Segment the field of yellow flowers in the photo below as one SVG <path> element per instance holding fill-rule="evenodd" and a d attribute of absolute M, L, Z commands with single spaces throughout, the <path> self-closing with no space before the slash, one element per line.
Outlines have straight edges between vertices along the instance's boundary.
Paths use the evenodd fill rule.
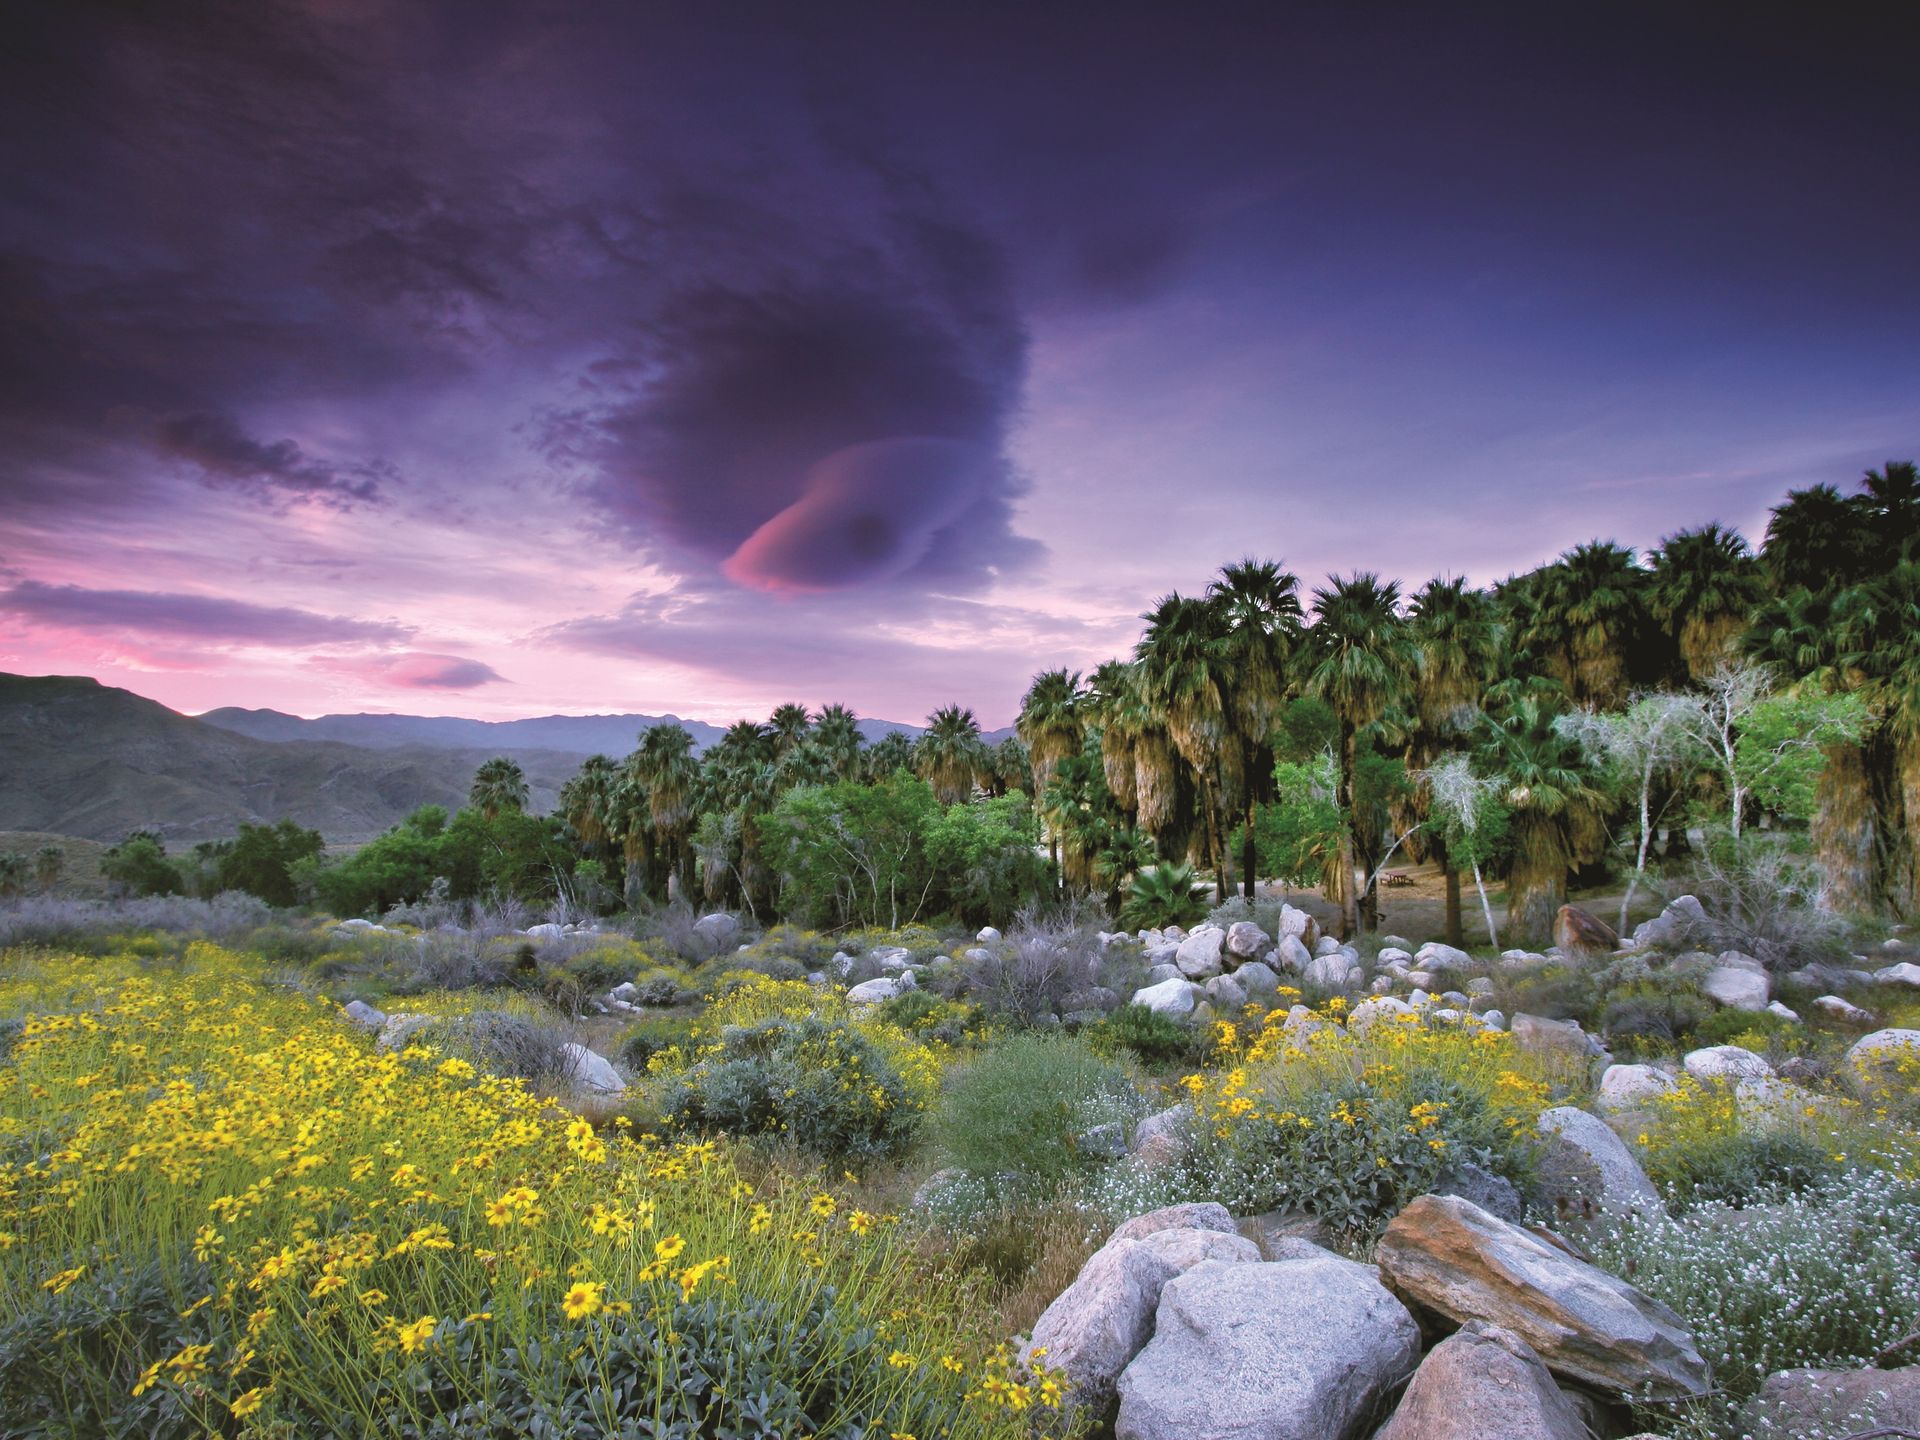
<path fill-rule="evenodd" d="M 196 942 L 182 960 L 13 953 L 0 960 L 0 1413 L 20 1432 L 45 1435 L 552 1436 L 781 1435 L 900 1440 L 1023 1434 L 1058 1395 L 1052 1379 L 1020 1371 L 975 1328 L 964 1277 L 930 1275 L 889 1216 L 861 1211 L 834 1185 L 755 1168 L 752 1184 L 722 1143 L 664 1143 L 618 1120 L 603 1128 L 427 1045 L 381 1053 L 321 999 L 264 982 L 250 957 Z"/>

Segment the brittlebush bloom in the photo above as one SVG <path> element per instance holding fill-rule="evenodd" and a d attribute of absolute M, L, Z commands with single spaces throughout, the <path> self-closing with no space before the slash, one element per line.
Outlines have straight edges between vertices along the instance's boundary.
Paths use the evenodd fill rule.
<path fill-rule="evenodd" d="M 229 1407 L 233 1416 L 237 1418 L 245 1417 L 259 1410 L 267 1395 L 271 1392 L 272 1385 L 251 1388 L 231 1401 Z"/>
<path fill-rule="evenodd" d="M 603 1309 L 602 1286 L 595 1282 L 580 1281 L 574 1284 L 562 1299 L 562 1308 L 567 1318 L 572 1321 L 579 1321 L 598 1313 Z"/>
<path fill-rule="evenodd" d="M 434 1315 L 425 1315 L 410 1324 L 399 1327 L 396 1337 L 403 1352 L 410 1354 L 424 1350 L 431 1338 L 438 1321 Z"/>
<path fill-rule="evenodd" d="M 686 1242 L 677 1232 L 657 1242 L 655 1248 L 655 1256 L 659 1261 L 672 1261 L 684 1250 Z"/>
<path fill-rule="evenodd" d="M 42 1288 L 56 1294 L 64 1293 L 69 1287 L 84 1275 L 87 1267 L 83 1265 L 57 1273 L 44 1282 Z"/>

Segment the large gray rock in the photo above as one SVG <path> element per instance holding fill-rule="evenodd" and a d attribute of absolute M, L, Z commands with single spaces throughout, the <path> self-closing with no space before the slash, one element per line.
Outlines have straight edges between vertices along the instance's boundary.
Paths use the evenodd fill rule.
<path fill-rule="evenodd" d="M 386 1013 L 361 1000 L 356 999 L 350 1001 L 342 1007 L 344 1016 L 357 1025 L 376 1031 L 382 1029 L 389 1019 Z"/>
<path fill-rule="evenodd" d="M 1130 1146 L 1133 1162 L 1139 1168 L 1152 1169 L 1176 1163 L 1188 1153 L 1192 1146 L 1191 1128 L 1194 1120 L 1194 1111 L 1189 1104 L 1180 1104 L 1142 1119 L 1135 1128 Z"/>
<path fill-rule="evenodd" d="M 1545 1142 L 1534 1184 L 1536 1202 L 1560 1216 L 1592 1219 L 1602 1213 L 1618 1218 L 1633 1214 L 1656 1216 L 1666 1213 L 1660 1195 L 1625 1144 L 1603 1120 L 1583 1110 L 1565 1106 L 1548 1109 L 1538 1117 L 1537 1127 Z"/>
<path fill-rule="evenodd" d="M 1225 943 L 1228 951 L 1235 956 L 1244 959 L 1252 959 L 1272 946 L 1272 939 L 1256 924 L 1246 921 L 1233 922 L 1227 931 Z"/>
<path fill-rule="evenodd" d="M 1268 1001 L 1274 996 L 1280 986 L 1280 978 L 1272 968 L 1263 961 L 1255 960 L 1247 963 L 1234 972 L 1233 977 L 1242 987 L 1250 999 Z"/>
<path fill-rule="evenodd" d="M 739 921 L 732 915 L 725 912 L 714 912 L 703 916 L 694 923 L 693 930 L 705 940 L 715 945 L 722 945 L 732 940 L 739 930 Z"/>
<path fill-rule="evenodd" d="M 1706 922 L 1704 909 L 1696 897 L 1683 894 L 1670 902 L 1658 916 L 1637 926 L 1632 937 L 1637 947 L 1674 948 L 1684 943 L 1691 932 Z"/>
<path fill-rule="evenodd" d="M 1920 1029 L 1886 1028 L 1864 1036 L 1849 1049 L 1846 1056 L 1846 1076 L 1853 1088 L 1869 1097 L 1882 1090 L 1908 1090 L 1920 1084 Z"/>
<path fill-rule="evenodd" d="M 1223 968 L 1222 951 L 1226 936 L 1224 931 L 1212 924 L 1202 924 L 1178 945 L 1175 962 L 1182 973 L 1191 979 L 1204 979 L 1220 973 Z"/>
<path fill-rule="evenodd" d="M 1201 988 L 1185 978 L 1175 977 L 1135 991 L 1131 1003 L 1144 1006 L 1158 1013 L 1174 1017 L 1190 1014 L 1202 995 Z"/>
<path fill-rule="evenodd" d="M 1396 997 L 1383 995 L 1360 1001 L 1349 1013 L 1346 1027 L 1351 1034 L 1363 1035 L 1376 1025 L 1384 1023 L 1389 1025 L 1401 1023 L 1400 1017 L 1414 1015 L 1414 1007 L 1407 1002 Z"/>
<path fill-rule="evenodd" d="M 1700 1080 L 1725 1079 L 1733 1082 L 1742 1079 L 1771 1077 L 1774 1073 L 1772 1066 L 1761 1056 L 1740 1046 L 1723 1045 L 1701 1048 L 1687 1053 L 1683 1060 L 1683 1067 L 1690 1076 Z"/>
<path fill-rule="evenodd" d="M 436 1017 L 415 1012 L 393 1012 L 387 1016 L 377 1037 L 376 1044 L 377 1048 L 384 1051 L 395 1051 L 403 1049 L 420 1033 L 436 1026 L 438 1022 Z"/>
<path fill-rule="evenodd" d="M 1280 937 L 1293 936 L 1301 941 L 1310 948 L 1318 937 L 1318 925 L 1310 914 L 1289 904 L 1283 904 L 1276 925 Z"/>
<path fill-rule="evenodd" d="M 1120 1376 L 1116 1440 L 1349 1440 L 1362 1432 L 1378 1403 L 1413 1371 L 1419 1352 L 1419 1331 L 1409 1312 L 1381 1285 L 1373 1268 L 1316 1251 L 1295 1260 L 1243 1264 L 1203 1263 L 1163 1285 L 1152 1339 Z"/>
<path fill-rule="evenodd" d="M 1413 967 L 1430 972 L 1469 968 L 1473 964 L 1472 957 L 1465 951 L 1449 945 L 1431 941 L 1422 945 L 1412 956 Z"/>
<path fill-rule="evenodd" d="M 1374 1440 L 1587 1440 L 1588 1430 L 1578 1410 L 1556 1384 L 1535 1350 L 1513 1332 L 1473 1319 L 1426 1355 L 1388 1424 L 1374 1435 Z"/>
<path fill-rule="evenodd" d="M 1110 1392 L 1115 1381 L 1151 1338 L 1163 1286 L 1181 1272 L 1172 1260 L 1139 1239 L 1111 1239 L 1084 1264 L 1073 1283 L 1048 1306 L 1035 1324 L 1026 1354 L 1044 1350 L 1043 1364 L 1061 1373 L 1075 1405 L 1096 1404 Z"/>
<path fill-rule="evenodd" d="M 1868 1011 L 1855 1005 L 1838 995 L 1826 994 L 1818 997 L 1812 1002 L 1813 1006 L 1847 1023 L 1862 1026 L 1873 1023 L 1874 1016 Z"/>
<path fill-rule="evenodd" d="M 1707 972 L 1701 981 L 1702 992 L 1721 1006 L 1748 1011 L 1760 1011 L 1766 1009 L 1771 997 L 1770 979 L 1764 971 L 1758 973 L 1745 967 L 1721 965 Z"/>
<path fill-rule="evenodd" d="M 1128 1243 L 1137 1243 L 1147 1246 L 1182 1273 L 1207 1260 L 1227 1264 L 1253 1263 L 1262 1260 L 1261 1248 L 1253 1241 L 1240 1234 L 1202 1228 L 1172 1228 L 1155 1231 Z"/>
<path fill-rule="evenodd" d="M 884 976 L 865 981 L 850 988 L 846 996 L 848 1002 L 858 1005 L 882 1003 L 916 987 L 916 983 L 911 972 L 904 972 L 897 976 Z"/>
<path fill-rule="evenodd" d="M 1526 1230 L 1500 1220 L 1462 1199 L 1428 1195 L 1416 1199 L 1389 1224 L 1376 1249 L 1376 1259 L 1395 1291 L 1460 1322 L 1479 1318 L 1514 1332 L 1531 1345 L 1554 1373 L 1618 1394 L 1646 1389 L 1656 1398 L 1672 1399 L 1704 1392 L 1709 1386 L 1709 1371 L 1683 1321 L 1660 1302 Z"/>
<path fill-rule="evenodd" d="M 1109 1243 L 1121 1239 L 1139 1239 L 1168 1230 L 1199 1229 L 1237 1235 L 1238 1229 L 1230 1212 L 1216 1201 L 1180 1203 L 1136 1216 L 1121 1223 L 1109 1237 Z"/>
<path fill-rule="evenodd" d="M 1248 1004 L 1249 995 L 1236 973 L 1217 975 L 1206 981 L 1204 988 L 1207 1000 L 1218 1010 L 1224 1013 L 1236 1012 Z"/>
<path fill-rule="evenodd" d="M 1744 1433 L 1786 1436 L 1888 1428 L 1920 1429 L 1920 1367 L 1887 1370 L 1871 1368 L 1849 1371 L 1807 1369 L 1783 1371 L 1770 1375 L 1744 1412 Z"/>
<path fill-rule="evenodd" d="M 606 1058 L 578 1043 L 569 1042 L 561 1046 L 563 1073 L 576 1090 L 589 1093 L 620 1094 L 627 1088 L 625 1082 Z"/>
<path fill-rule="evenodd" d="M 1675 1088 L 1675 1082 L 1662 1071 L 1646 1064 L 1615 1064 L 1607 1067 L 1600 1080 L 1597 1103 L 1601 1109 L 1611 1112 L 1621 1112 L 1645 1109 Z"/>
<path fill-rule="evenodd" d="M 1430 1193 L 1462 1198 L 1502 1220 L 1518 1223 L 1523 1218 L 1525 1207 L 1523 1197 L 1511 1181 L 1471 1161 L 1458 1161 L 1447 1166 L 1435 1177 Z"/>
<path fill-rule="evenodd" d="M 1510 1030 L 1518 1047 L 1530 1053 L 1550 1057 L 1557 1056 L 1579 1061 L 1585 1061 L 1604 1057 L 1606 1052 L 1596 1039 L 1585 1032 L 1576 1020 L 1555 1020 L 1518 1011 L 1512 1018 Z"/>
<path fill-rule="evenodd" d="M 1304 973 L 1307 983 L 1329 990 L 1340 990 L 1346 987 L 1351 966 L 1350 959 L 1344 951 L 1336 950 L 1323 955 L 1314 957 L 1308 964 Z"/>
<path fill-rule="evenodd" d="M 1288 934 L 1279 939 L 1276 949 L 1276 958 L 1282 967 L 1297 974 L 1304 972 L 1314 958 L 1308 946 L 1296 935 Z"/>
<path fill-rule="evenodd" d="M 1874 978 L 1878 983 L 1903 985 L 1912 988 L 1920 988 L 1920 965 L 1910 962 L 1902 962 L 1874 971 Z"/>

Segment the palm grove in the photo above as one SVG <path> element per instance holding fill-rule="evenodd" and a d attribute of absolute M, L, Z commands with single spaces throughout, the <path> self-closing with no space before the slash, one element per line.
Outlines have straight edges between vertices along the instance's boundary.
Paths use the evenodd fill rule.
<path fill-rule="evenodd" d="M 1438 578 L 1411 592 L 1370 572 L 1334 577 L 1308 595 L 1278 563 L 1228 564 L 1202 593 L 1161 598 L 1130 657 L 1034 676 L 1011 737 L 993 746 L 964 707 L 937 709 L 917 739 L 893 732 L 869 745 L 846 706 L 780 705 L 767 722 L 737 721 L 702 755 L 679 724 L 650 727 L 628 757 L 591 756 L 564 788 L 554 816 L 527 816 L 527 782 L 510 758 L 483 766 L 458 816 L 431 806 L 343 862 L 299 858 L 292 873 L 336 910 L 371 911 L 428 895 L 561 894 L 594 909 L 686 898 L 821 925 L 897 925 L 944 915 L 981 924 L 1043 897 L 1098 896 L 1130 924 L 1187 917 L 1197 904 L 1195 875 L 1209 873 L 1221 899 L 1261 877 L 1323 888 L 1353 931 L 1378 926 L 1380 881 L 1390 861 L 1433 861 L 1446 878 L 1448 938 L 1461 944 L 1468 887 L 1489 940 L 1537 944 L 1572 883 L 1617 877 L 1632 893 L 1656 865 L 1707 848 L 1803 853 L 1820 904 L 1840 913 L 1912 913 L 1920 897 L 1920 577 L 1920 478 L 1907 461 L 1868 472 L 1857 494 L 1822 485 L 1792 492 L 1772 513 L 1761 550 L 1717 524 L 1673 534 L 1646 555 L 1600 540 L 1484 590 Z"/>

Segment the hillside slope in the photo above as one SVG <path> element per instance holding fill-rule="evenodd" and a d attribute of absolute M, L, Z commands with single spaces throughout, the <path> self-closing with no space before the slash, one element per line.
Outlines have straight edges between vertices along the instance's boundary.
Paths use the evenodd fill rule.
<path fill-rule="evenodd" d="M 132 828 L 152 828 L 169 840 L 187 842 L 233 835 L 239 823 L 292 818 L 336 843 L 369 839 L 421 804 L 459 805 L 464 799 L 475 767 L 498 750 L 419 746 L 376 748 L 315 740 L 261 741 L 173 711 L 151 700 L 81 677 L 0 675 L 0 829 L 47 832 L 115 842 Z M 521 750 L 515 756 L 527 771 L 534 810 L 549 810 L 578 756 L 539 750 Z"/>

